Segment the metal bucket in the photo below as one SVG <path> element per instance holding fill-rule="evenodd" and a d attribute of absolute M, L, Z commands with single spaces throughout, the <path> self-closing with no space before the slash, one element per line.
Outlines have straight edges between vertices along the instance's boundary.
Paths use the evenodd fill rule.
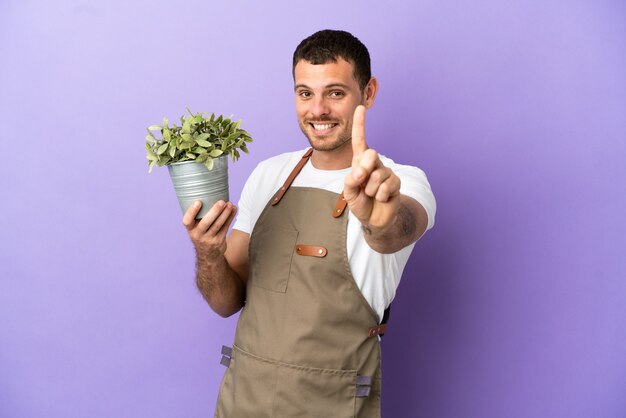
<path fill-rule="evenodd" d="M 168 165 L 170 175 L 183 215 L 195 200 L 202 200 L 202 207 L 195 219 L 201 219 L 212 207 L 218 200 L 229 201 L 228 178 L 228 156 L 223 156 L 214 159 L 214 164 L 213 169 L 209 171 L 204 164 L 191 161 L 179 162 Z"/>

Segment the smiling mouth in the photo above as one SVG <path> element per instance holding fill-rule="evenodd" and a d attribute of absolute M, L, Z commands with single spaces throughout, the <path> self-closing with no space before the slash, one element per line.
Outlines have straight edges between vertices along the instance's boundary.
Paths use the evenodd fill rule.
<path fill-rule="evenodd" d="M 309 123 L 309 125 L 313 127 L 314 131 L 318 132 L 322 134 L 329 132 L 333 128 L 339 124 L 335 123 Z"/>

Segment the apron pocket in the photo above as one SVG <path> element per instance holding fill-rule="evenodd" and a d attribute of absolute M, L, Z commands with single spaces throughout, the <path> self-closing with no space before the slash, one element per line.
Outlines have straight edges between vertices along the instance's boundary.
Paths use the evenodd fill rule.
<path fill-rule="evenodd" d="M 282 363 L 279 365 L 273 413 L 273 417 L 306 418 L 354 418 L 355 404 L 355 383 L 357 374 L 355 370 L 339 370 L 311 368 L 288 365 Z"/>
<path fill-rule="evenodd" d="M 274 399 L 274 391 L 277 378 L 277 365 L 248 354 L 234 345 L 231 361 L 220 388 L 215 417 L 224 418 L 270 418 Z"/>
<path fill-rule="evenodd" d="M 250 260 L 254 261 L 250 268 L 250 274 L 249 283 L 257 287 L 276 292 L 285 293 L 287 289 L 293 255 L 298 235 L 298 231 L 280 226 L 275 226 L 271 228 L 263 227 L 254 230 L 251 237 L 250 250 Z"/>

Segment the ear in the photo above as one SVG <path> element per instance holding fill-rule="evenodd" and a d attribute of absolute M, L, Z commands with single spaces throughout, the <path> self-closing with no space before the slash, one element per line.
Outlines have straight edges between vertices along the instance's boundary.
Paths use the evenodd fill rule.
<path fill-rule="evenodd" d="M 371 77 L 364 90 L 364 106 L 368 109 L 372 107 L 378 90 L 378 82 L 375 77 Z"/>

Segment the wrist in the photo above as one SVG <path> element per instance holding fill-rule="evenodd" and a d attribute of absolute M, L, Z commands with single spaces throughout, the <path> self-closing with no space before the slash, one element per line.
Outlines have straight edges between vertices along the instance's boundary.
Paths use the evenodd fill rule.
<path fill-rule="evenodd" d="M 200 248 L 196 247 L 196 256 L 198 265 L 206 268 L 210 268 L 215 267 L 221 264 L 225 259 L 223 252 L 212 250 L 204 250 Z"/>

